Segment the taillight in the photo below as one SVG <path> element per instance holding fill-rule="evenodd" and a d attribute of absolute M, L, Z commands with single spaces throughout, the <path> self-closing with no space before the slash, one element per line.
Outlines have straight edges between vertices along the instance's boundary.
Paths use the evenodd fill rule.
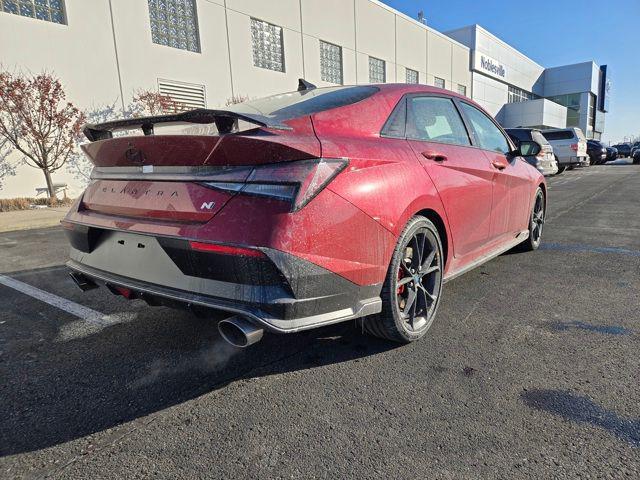
<path fill-rule="evenodd" d="M 265 254 L 259 250 L 249 248 L 225 245 L 200 242 L 194 241 L 189 241 L 190 247 L 194 250 L 221 254 L 226 255 L 230 255 L 250 257 L 260 258 L 265 257 Z"/>
<path fill-rule="evenodd" d="M 219 179 L 212 179 L 201 183 L 205 186 L 236 193 L 277 199 L 291 203 L 292 211 L 299 210 L 312 200 L 328 183 L 346 167 L 349 162 L 345 159 L 331 159 L 321 158 L 306 160 L 278 163 L 228 170 L 221 174 Z M 250 169 L 250 173 L 246 172 Z"/>
<path fill-rule="evenodd" d="M 578 150 L 578 145 L 579 144 L 575 143 L 570 146 L 570 147 L 573 151 L 577 152 Z"/>

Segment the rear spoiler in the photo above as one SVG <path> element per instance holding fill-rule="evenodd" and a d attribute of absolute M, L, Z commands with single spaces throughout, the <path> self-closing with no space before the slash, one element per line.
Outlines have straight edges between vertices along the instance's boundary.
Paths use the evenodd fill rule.
<path fill-rule="evenodd" d="M 89 124 L 84 127 L 83 134 L 91 141 L 105 140 L 113 137 L 113 131 L 118 129 L 141 128 L 145 136 L 154 134 L 153 129 L 154 125 L 165 123 L 181 122 L 199 124 L 208 124 L 215 123 L 220 134 L 233 133 L 237 120 L 242 120 L 263 127 L 282 129 L 291 129 L 285 125 L 268 123 L 250 116 L 226 110 L 196 109 L 185 112 L 166 115 L 135 118 L 111 121 L 99 124 Z"/>

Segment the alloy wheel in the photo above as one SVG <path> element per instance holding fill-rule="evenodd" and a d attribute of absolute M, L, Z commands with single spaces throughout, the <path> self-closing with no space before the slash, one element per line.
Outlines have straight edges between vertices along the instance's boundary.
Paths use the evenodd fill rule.
<path fill-rule="evenodd" d="M 437 242 L 432 231 L 425 228 L 418 229 L 404 247 L 403 254 L 397 273 L 396 290 L 396 296 L 397 308 L 408 329 L 415 332 L 429 326 L 433 320 L 440 293 L 442 274 L 442 261 Z"/>
<path fill-rule="evenodd" d="M 544 223 L 544 197 L 543 192 L 539 191 L 536 197 L 531 219 L 531 232 L 532 242 L 537 245 L 541 240 Z"/>

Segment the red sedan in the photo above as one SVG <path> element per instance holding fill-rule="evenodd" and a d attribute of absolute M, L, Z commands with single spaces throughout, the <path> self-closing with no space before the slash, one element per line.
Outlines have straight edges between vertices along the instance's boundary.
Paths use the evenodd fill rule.
<path fill-rule="evenodd" d="M 445 282 L 514 247 L 532 250 L 540 245 L 546 206 L 546 185 L 542 175 L 519 156 L 522 145 L 516 147 L 492 117 L 467 98 L 445 90 L 419 85 L 394 84 L 317 88 L 301 80 L 299 90 L 243 103 L 224 110 L 195 110 L 179 114 L 117 121 L 85 127 L 88 143 L 82 147 L 95 165 L 91 183 L 63 222 L 71 244 L 71 275 L 82 290 L 104 285 L 115 294 L 142 299 L 151 304 L 226 311 L 233 316 L 218 323 L 222 336 L 235 345 L 246 346 L 260 340 L 264 329 L 283 334 L 359 318 L 366 332 L 395 341 L 408 343 L 423 336 L 434 320 Z"/>

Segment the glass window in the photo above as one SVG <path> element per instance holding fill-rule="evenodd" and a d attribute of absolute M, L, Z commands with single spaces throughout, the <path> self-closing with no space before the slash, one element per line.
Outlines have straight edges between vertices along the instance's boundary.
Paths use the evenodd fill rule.
<path fill-rule="evenodd" d="M 51 22 L 61 24 L 66 24 L 63 0 L 0 0 L 0 11 Z"/>
<path fill-rule="evenodd" d="M 466 86 L 464 85 L 458 84 L 457 90 L 458 94 L 465 96 L 466 96 Z"/>
<path fill-rule="evenodd" d="M 321 75 L 321 79 L 324 81 L 342 85 L 343 83 L 343 70 L 342 49 L 341 47 L 324 41 L 320 41 L 320 53 Z"/>
<path fill-rule="evenodd" d="M 596 109 L 597 97 L 593 93 L 589 93 L 589 113 L 587 129 L 591 134 L 592 137 L 595 129 L 595 123 Z"/>
<path fill-rule="evenodd" d="M 542 133 L 544 137 L 548 140 L 566 140 L 574 138 L 574 132 L 571 130 L 554 130 L 552 131 L 543 131 Z"/>
<path fill-rule="evenodd" d="M 365 99 L 376 93 L 379 89 L 373 86 L 350 86 L 346 87 L 329 87 L 285 93 L 232 105 L 226 109 L 239 113 L 269 124 L 277 124 L 288 119 L 310 115 L 319 112 L 355 103 Z"/>
<path fill-rule="evenodd" d="M 200 51 L 197 17 L 195 0 L 148 0 L 151 30 L 153 43 L 195 52 Z"/>
<path fill-rule="evenodd" d="M 285 72 L 283 34 L 282 27 L 274 25 L 251 17 L 251 32 L 253 56 L 253 62 L 254 66 L 262 68 L 281 72 Z"/>
<path fill-rule="evenodd" d="M 439 88 L 444 89 L 445 89 L 445 80 L 441 78 L 438 77 L 434 77 L 434 85 Z"/>
<path fill-rule="evenodd" d="M 506 138 L 500 130 L 488 116 L 473 106 L 465 102 L 461 102 L 462 108 L 472 126 L 477 143 L 480 148 L 505 154 L 511 150 L 509 143 Z"/>
<path fill-rule="evenodd" d="M 461 145 L 470 145 L 470 141 L 464 124 L 452 101 L 448 98 L 434 97 L 413 97 L 408 100 L 407 125 L 407 137 L 415 139 Z"/>
<path fill-rule="evenodd" d="M 419 82 L 419 72 L 408 68 L 406 68 L 406 83 L 409 84 L 418 84 Z"/>
<path fill-rule="evenodd" d="M 532 93 L 526 91 L 516 87 L 510 86 L 508 88 L 508 103 L 517 103 L 535 99 L 537 96 Z"/>
<path fill-rule="evenodd" d="M 386 68 L 385 61 L 383 60 L 372 57 L 369 57 L 369 79 L 370 83 L 386 83 Z"/>

